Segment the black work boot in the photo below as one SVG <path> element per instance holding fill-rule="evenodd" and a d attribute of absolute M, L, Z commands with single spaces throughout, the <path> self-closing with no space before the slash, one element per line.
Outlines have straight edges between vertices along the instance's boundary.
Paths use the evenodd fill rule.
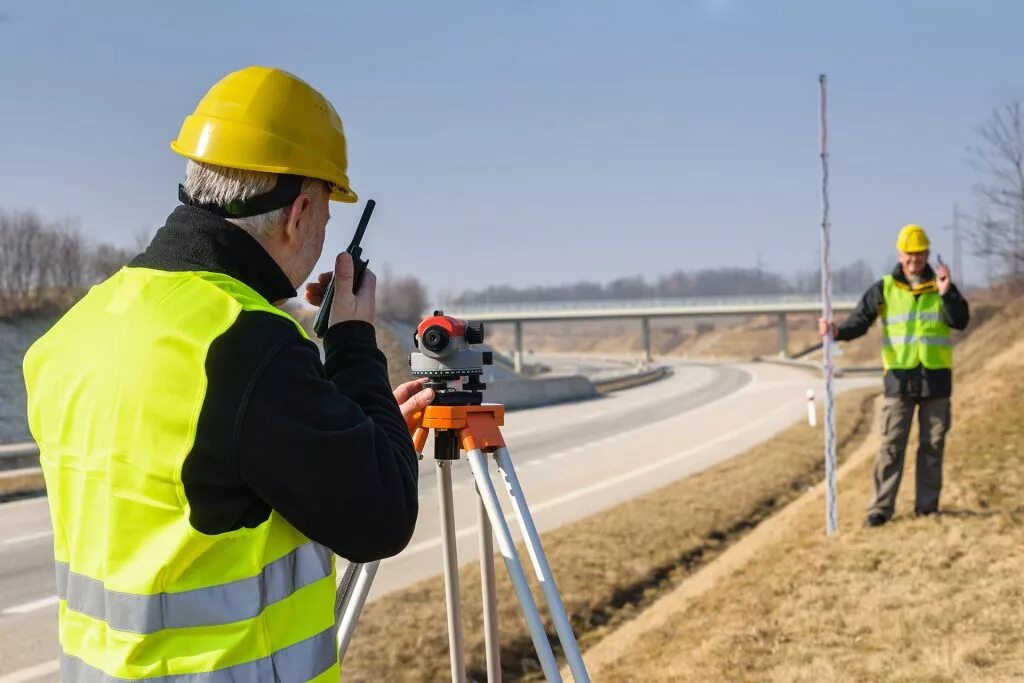
<path fill-rule="evenodd" d="M 865 524 L 868 527 L 878 527 L 885 524 L 889 519 L 889 517 L 882 513 L 876 512 L 872 512 L 867 517 Z"/>
<path fill-rule="evenodd" d="M 938 508 L 928 508 L 926 509 L 915 509 L 914 514 L 915 517 L 922 517 L 934 515 L 938 514 Z"/>

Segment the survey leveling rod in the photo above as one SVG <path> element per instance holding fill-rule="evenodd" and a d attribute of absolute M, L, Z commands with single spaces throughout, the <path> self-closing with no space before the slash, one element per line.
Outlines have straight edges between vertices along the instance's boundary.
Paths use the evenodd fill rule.
<path fill-rule="evenodd" d="M 830 536 L 837 531 L 836 490 L 836 452 L 835 433 L 833 340 L 830 328 L 823 339 L 823 372 L 825 383 L 825 404 L 824 445 L 826 489 L 826 516 L 827 532 Z M 821 227 L 821 286 L 823 307 L 822 317 L 831 324 L 833 314 L 832 307 L 832 289 L 830 259 L 830 248 L 829 197 L 828 190 L 829 174 L 828 157 L 827 97 L 826 76 L 822 73 L 819 77 L 820 95 L 820 114 L 822 181 L 822 202 L 823 211 Z"/>

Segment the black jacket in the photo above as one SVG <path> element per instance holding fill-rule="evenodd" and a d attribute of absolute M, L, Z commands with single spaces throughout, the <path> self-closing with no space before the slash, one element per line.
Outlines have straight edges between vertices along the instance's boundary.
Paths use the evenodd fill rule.
<path fill-rule="evenodd" d="M 950 397 L 952 389 L 952 372 L 947 369 L 929 370 L 920 365 L 912 370 L 891 369 L 884 374 L 884 389 L 886 397 Z M 836 340 L 843 341 L 855 339 L 865 334 L 877 317 L 884 303 L 883 280 L 878 280 L 862 297 L 853 313 L 837 328 Z M 969 322 L 969 311 L 967 302 L 951 282 L 949 290 L 942 297 L 944 318 L 949 327 L 959 330 L 965 329 Z M 922 280 L 924 287 L 935 280 L 935 272 L 927 265 Z M 897 265 L 892 274 L 895 279 L 909 286 L 901 267 Z"/>
<path fill-rule="evenodd" d="M 326 362 L 321 363 L 319 349 L 284 318 L 264 312 L 246 311 L 211 345 L 206 362 L 208 388 L 198 421 L 195 445 L 183 464 L 182 481 L 191 509 L 190 523 L 197 531 L 212 535 L 261 524 L 274 509 L 308 537 L 352 561 L 369 561 L 397 554 L 410 540 L 418 514 L 418 457 L 390 387 L 385 358 L 377 347 L 373 325 L 353 320 L 331 326 L 324 338 Z M 195 207 L 177 207 L 143 253 L 131 261 L 128 266 L 172 271 L 194 270 L 224 273 L 247 284 L 271 302 L 294 297 L 297 292 L 276 263 L 254 238 L 225 220 Z"/>

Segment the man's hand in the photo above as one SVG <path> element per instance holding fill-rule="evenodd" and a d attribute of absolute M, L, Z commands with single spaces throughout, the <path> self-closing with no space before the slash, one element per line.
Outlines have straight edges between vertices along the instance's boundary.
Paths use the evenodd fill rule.
<path fill-rule="evenodd" d="M 304 297 L 307 302 L 316 307 L 321 307 L 326 288 L 333 274 L 330 271 L 319 274 L 317 283 L 306 283 L 305 288 Z"/>
<path fill-rule="evenodd" d="M 951 285 L 950 270 L 946 264 L 940 261 L 937 267 L 936 274 L 936 281 L 939 294 L 944 296 L 949 290 Z"/>
<path fill-rule="evenodd" d="M 421 388 L 427 378 L 421 378 L 401 385 L 394 391 L 394 395 L 406 422 L 411 428 L 413 416 L 427 407 L 434 400 L 434 390 Z"/>
<path fill-rule="evenodd" d="M 372 271 L 366 269 L 359 290 L 355 295 L 351 294 L 354 269 L 351 257 L 347 252 L 343 252 L 336 257 L 334 276 L 335 280 L 334 293 L 329 319 L 329 325 L 349 320 L 360 320 L 372 323 L 375 317 L 375 295 L 376 277 Z M 313 306 L 321 306 L 327 285 L 330 281 L 332 274 L 328 272 L 319 274 L 317 283 L 306 283 L 305 300 Z"/>
<path fill-rule="evenodd" d="M 828 336 L 835 338 L 838 329 L 836 323 L 833 321 L 827 321 L 823 318 L 819 318 L 819 335 L 823 337 Z"/>

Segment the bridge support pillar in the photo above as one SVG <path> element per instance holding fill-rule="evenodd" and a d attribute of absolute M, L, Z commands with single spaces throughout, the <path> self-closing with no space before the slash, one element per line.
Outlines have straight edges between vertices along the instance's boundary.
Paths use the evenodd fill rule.
<path fill-rule="evenodd" d="M 651 345 L 650 318 L 646 317 L 641 318 L 642 334 L 643 358 L 643 363 L 648 363 L 652 360 Z"/>
<path fill-rule="evenodd" d="M 778 314 L 779 332 L 779 356 L 783 358 L 789 358 L 788 349 L 788 336 L 787 317 L 785 313 Z"/>
<path fill-rule="evenodd" d="M 522 321 L 514 321 L 514 327 L 515 347 L 513 357 L 513 368 L 515 372 L 521 374 L 523 371 L 523 325 Z"/>

